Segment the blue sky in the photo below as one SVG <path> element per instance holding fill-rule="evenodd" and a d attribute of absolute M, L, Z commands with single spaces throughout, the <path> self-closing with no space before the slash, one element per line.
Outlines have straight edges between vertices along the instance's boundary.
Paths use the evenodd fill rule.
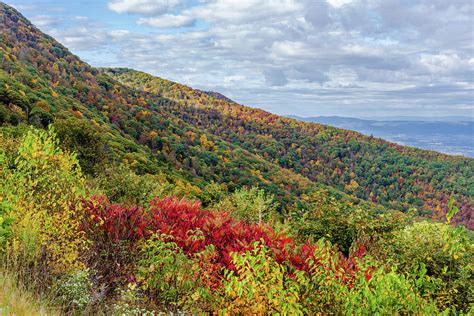
<path fill-rule="evenodd" d="M 63 1 L 41 0 L 11 0 L 5 2 L 14 6 L 42 30 L 55 38 L 84 60 L 94 66 L 123 66 L 140 70 L 198 88 L 220 92 L 241 103 L 265 109 L 278 114 L 292 114 L 304 116 L 333 115 L 360 117 L 395 116 L 445 116 L 458 115 L 474 117 L 474 4 L 469 0 L 256 0 L 102 0 Z"/>

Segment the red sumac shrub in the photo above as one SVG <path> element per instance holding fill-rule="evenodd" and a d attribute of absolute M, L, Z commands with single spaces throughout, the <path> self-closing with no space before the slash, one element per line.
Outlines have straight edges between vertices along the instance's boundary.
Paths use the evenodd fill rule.
<path fill-rule="evenodd" d="M 143 212 L 143 208 L 135 206 L 129 207 L 125 207 L 119 204 L 111 204 L 106 197 L 94 197 L 84 200 L 86 218 L 83 224 L 83 228 L 86 233 L 93 234 L 101 234 L 103 238 L 116 242 L 121 240 L 136 241 L 144 237 L 147 222 Z"/>
<path fill-rule="evenodd" d="M 82 224 L 82 228 L 91 244 L 87 260 L 88 264 L 97 274 L 97 278 L 103 284 L 107 284 L 107 289 L 113 290 L 116 284 L 126 283 L 134 279 L 134 263 L 138 251 L 137 246 L 137 242 L 145 236 L 145 230 L 147 226 L 147 221 L 142 207 L 125 207 L 119 204 L 111 204 L 107 198 L 103 197 L 91 197 L 83 201 L 85 217 Z"/>
<path fill-rule="evenodd" d="M 350 282 L 357 271 L 357 260 L 347 258 L 330 248 L 325 250 L 328 246 L 308 243 L 300 244 L 283 234 L 276 232 L 268 225 L 249 224 L 231 217 L 229 212 L 220 212 L 212 210 L 203 210 L 199 202 L 192 202 L 174 198 L 156 199 L 150 200 L 150 210 L 145 210 L 140 207 L 127 207 L 117 204 L 111 204 L 105 197 L 92 197 L 84 202 L 86 218 L 83 227 L 89 239 L 94 243 L 97 256 L 116 263 L 117 269 L 105 272 L 115 277 L 123 276 L 125 267 L 131 263 L 137 241 L 155 234 L 172 236 L 172 240 L 182 249 L 184 254 L 191 257 L 196 255 L 212 245 L 213 253 L 206 257 L 206 262 L 200 262 L 210 276 L 210 285 L 214 287 L 219 286 L 224 268 L 228 270 L 234 270 L 231 253 L 237 252 L 241 253 L 251 249 L 256 241 L 261 241 L 269 250 L 269 254 L 279 263 L 283 263 L 289 267 L 289 273 L 295 270 L 305 271 L 309 273 L 314 270 L 314 265 L 322 264 L 328 260 L 332 262 L 331 266 L 338 271 L 339 279 L 345 283 Z M 356 257 L 361 257 L 365 249 L 359 249 L 354 253 Z M 317 258 L 317 253 L 326 255 Z"/>
<path fill-rule="evenodd" d="M 268 247 L 272 256 L 280 263 L 287 262 L 293 269 L 309 271 L 308 258 L 316 262 L 314 255 L 316 245 L 307 243 L 299 245 L 292 239 L 276 232 L 268 225 L 249 224 L 232 218 L 228 212 L 219 212 L 211 210 L 202 210 L 199 203 L 171 198 L 164 199 L 153 199 L 150 203 L 151 207 L 149 212 L 150 222 L 149 228 L 174 237 L 174 241 L 189 255 L 201 251 L 208 245 L 214 245 L 215 253 L 212 262 L 216 273 L 221 273 L 222 268 L 233 269 L 231 252 L 243 252 L 252 248 L 255 241 L 263 241 L 264 245 Z"/>

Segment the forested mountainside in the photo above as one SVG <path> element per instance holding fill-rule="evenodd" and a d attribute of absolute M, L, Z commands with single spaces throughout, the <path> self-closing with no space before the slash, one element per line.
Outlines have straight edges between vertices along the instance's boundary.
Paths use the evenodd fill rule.
<path fill-rule="evenodd" d="M 112 69 L 105 72 L 123 83 L 140 90 L 157 94 L 174 101 L 164 103 L 162 106 L 189 123 L 198 126 L 271 162 L 302 175 L 316 182 L 323 183 L 360 198 L 401 210 L 415 207 L 422 211 L 433 211 L 435 217 L 441 217 L 449 199 L 453 195 L 460 197 L 463 221 L 472 225 L 472 214 L 474 187 L 474 160 L 460 157 L 453 157 L 433 152 L 401 146 L 378 139 L 364 136 L 358 133 L 317 124 L 300 122 L 263 111 L 216 99 L 188 87 L 140 72 L 126 69 Z"/>
<path fill-rule="evenodd" d="M 80 60 L 52 38 L 42 33 L 16 10 L 0 2 L 0 282 L 0 311 L 9 314 L 28 314 L 38 310 L 61 314 L 153 315 L 162 313 L 275 314 L 472 314 L 472 232 L 462 225 L 472 228 L 473 182 L 473 160 L 399 146 L 349 131 L 311 123 L 300 122 L 234 103 L 217 93 L 203 92 L 130 69 L 97 69 Z"/>

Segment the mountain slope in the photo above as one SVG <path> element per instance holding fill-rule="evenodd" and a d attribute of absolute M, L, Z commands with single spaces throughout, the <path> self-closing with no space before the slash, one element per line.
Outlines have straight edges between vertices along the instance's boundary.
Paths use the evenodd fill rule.
<path fill-rule="evenodd" d="M 427 212 L 434 211 L 435 218 L 441 216 L 449 198 L 453 195 L 458 199 L 461 211 L 456 220 L 472 226 L 473 186 L 473 160 L 404 147 L 368 137 L 354 132 L 293 120 L 218 99 L 207 94 L 182 85 L 131 70 L 122 69 L 100 70 L 87 65 L 52 38 L 42 33 L 15 10 L 5 5 L 0 5 L 0 119 L 2 124 L 15 124 L 26 122 L 44 128 L 48 123 L 73 119 L 88 122 L 103 134 L 108 156 L 106 160 L 112 159 L 117 163 L 127 163 L 140 172 L 166 172 L 171 178 L 185 179 L 201 187 L 213 181 L 224 184 L 231 190 L 246 185 L 257 185 L 276 195 L 286 208 L 298 202 L 300 196 L 324 186 L 338 198 L 353 203 L 370 204 L 374 209 L 378 205 L 405 210 L 412 206 Z"/>
<path fill-rule="evenodd" d="M 263 157 L 267 160 L 303 175 L 313 181 L 320 182 L 361 198 L 374 201 L 393 208 L 404 209 L 415 207 L 427 211 L 434 211 L 437 216 L 441 216 L 451 195 L 454 194 L 461 201 L 462 217 L 464 221 L 472 224 L 472 216 L 474 180 L 474 159 L 450 156 L 433 152 L 398 145 L 349 131 L 312 123 L 300 122 L 263 111 L 215 99 L 188 87 L 139 72 L 126 69 L 110 69 L 107 73 L 121 82 L 137 89 L 158 94 L 176 101 L 165 105 L 173 113 L 180 116 L 189 123 L 203 127 L 208 131 Z"/>

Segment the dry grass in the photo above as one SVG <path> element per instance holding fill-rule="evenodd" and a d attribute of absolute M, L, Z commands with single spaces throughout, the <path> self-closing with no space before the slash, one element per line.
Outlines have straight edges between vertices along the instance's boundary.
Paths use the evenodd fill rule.
<path fill-rule="evenodd" d="M 61 315 L 58 311 L 50 306 L 46 300 L 40 298 L 29 291 L 25 287 L 18 283 L 15 277 L 7 272 L 0 270 L 0 315 L 32 316 L 35 315 Z"/>

